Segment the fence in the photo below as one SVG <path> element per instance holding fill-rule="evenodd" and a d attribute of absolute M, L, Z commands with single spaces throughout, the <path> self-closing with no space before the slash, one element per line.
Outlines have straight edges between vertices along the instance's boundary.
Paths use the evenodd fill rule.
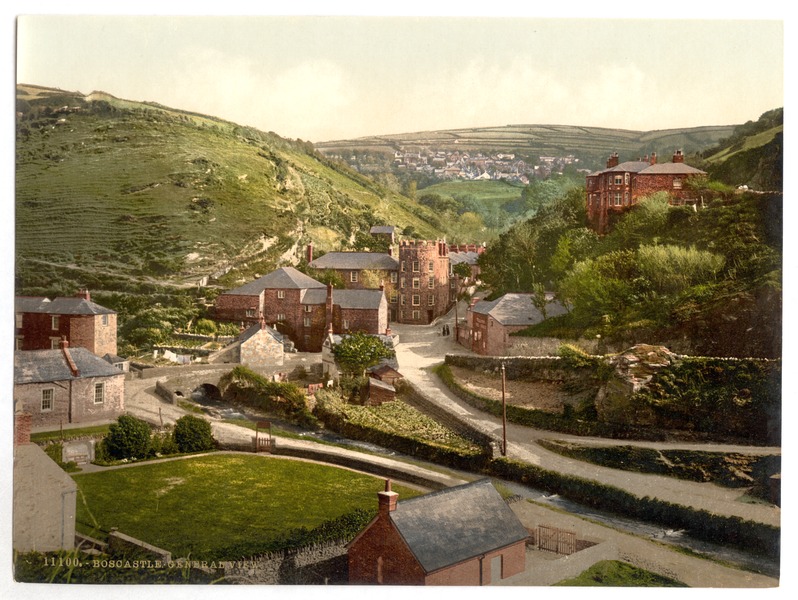
<path fill-rule="evenodd" d="M 571 555 L 577 551 L 577 545 L 576 532 L 544 525 L 539 525 L 536 530 L 535 540 L 537 549 L 556 553 L 562 555 Z"/>

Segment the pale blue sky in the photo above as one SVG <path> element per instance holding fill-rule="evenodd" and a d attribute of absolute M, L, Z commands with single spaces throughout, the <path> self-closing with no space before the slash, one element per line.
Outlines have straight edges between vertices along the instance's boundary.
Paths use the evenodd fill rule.
<path fill-rule="evenodd" d="M 736 123 L 757 119 L 762 112 L 783 105 L 783 23 L 778 20 L 674 20 L 538 19 L 530 17 L 220 17 L 50 16 L 22 16 L 18 23 L 17 81 L 86 92 L 101 90 L 123 98 L 158 102 L 172 107 L 201 112 L 290 137 L 321 141 L 367 135 L 515 123 L 569 124 L 645 130 Z"/>

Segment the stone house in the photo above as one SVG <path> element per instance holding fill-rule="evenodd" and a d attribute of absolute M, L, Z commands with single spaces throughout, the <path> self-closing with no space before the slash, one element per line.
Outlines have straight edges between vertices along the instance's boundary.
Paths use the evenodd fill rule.
<path fill-rule="evenodd" d="M 31 425 L 35 428 L 57 427 L 62 424 L 93 423 L 111 422 L 124 413 L 124 373 L 106 361 L 83 348 L 70 348 L 67 342 L 62 342 L 60 349 L 52 350 L 16 351 L 14 357 L 14 399 L 21 409 L 31 415 Z"/>
<path fill-rule="evenodd" d="M 237 362 L 255 370 L 264 370 L 274 366 L 280 366 L 284 364 L 284 345 L 283 336 L 264 323 L 251 326 L 238 337 L 238 358 Z"/>
<path fill-rule="evenodd" d="M 686 184 L 689 179 L 706 173 L 684 163 L 684 156 L 681 150 L 677 150 L 673 155 L 671 163 L 657 163 L 657 157 L 655 153 L 642 159 L 620 163 L 617 152 L 610 156 L 604 170 L 591 173 L 586 176 L 586 202 L 588 218 L 591 227 L 601 235 L 607 232 L 611 215 L 622 213 L 638 203 L 639 199 L 657 192 L 665 192 L 669 194 L 671 204 L 682 204 L 696 201 L 695 195 Z"/>
<path fill-rule="evenodd" d="M 509 293 L 495 300 L 472 302 L 467 311 L 465 329 L 458 329 L 458 342 L 476 353 L 484 355 L 503 356 L 511 344 L 510 334 L 519 331 L 544 320 L 544 314 L 533 304 L 533 295 L 524 293 Z M 562 315 L 567 312 L 567 308 L 557 301 L 551 293 L 547 293 L 546 318 Z"/>
<path fill-rule="evenodd" d="M 378 515 L 348 544 L 349 582 L 355 584 L 420 585 L 442 585 L 473 586 L 494 584 L 525 571 L 527 531 L 488 479 L 478 481 L 398 502 L 398 494 L 390 490 L 390 482 L 386 482 L 386 490 L 378 493 Z"/>
<path fill-rule="evenodd" d="M 13 466 L 13 499 L 12 548 L 19 552 L 50 552 L 73 549 L 75 545 L 77 485 L 71 477 L 65 472 L 37 445 L 30 442 L 31 414 L 21 411 L 15 413 L 15 424 Z"/>
<path fill-rule="evenodd" d="M 395 226 L 372 226 L 369 231 L 370 235 L 376 238 L 383 238 L 389 245 L 393 245 L 396 241 L 395 236 Z"/>
<path fill-rule="evenodd" d="M 117 351 L 117 316 L 116 312 L 92 302 L 88 290 L 82 290 L 73 298 L 60 297 L 50 300 L 44 297 L 15 297 L 16 335 L 15 350 L 34 350 L 57 349 L 61 340 L 66 339 L 72 347 L 81 347 L 101 356 L 107 353 L 115 355 Z"/>

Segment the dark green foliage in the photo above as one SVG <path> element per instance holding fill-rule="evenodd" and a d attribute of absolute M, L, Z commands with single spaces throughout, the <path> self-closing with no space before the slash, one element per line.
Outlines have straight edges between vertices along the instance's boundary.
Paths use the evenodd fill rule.
<path fill-rule="evenodd" d="M 145 421 L 129 415 L 122 415 L 109 427 L 109 431 L 103 441 L 107 453 L 113 459 L 141 459 L 149 456 L 151 428 Z"/>
<path fill-rule="evenodd" d="M 215 441 L 212 435 L 210 423 L 204 419 L 191 415 L 186 415 L 176 420 L 173 435 L 174 441 L 180 453 L 185 453 L 203 451 L 215 448 Z"/>
<path fill-rule="evenodd" d="M 390 348 L 378 337 L 363 333 L 354 333 L 343 337 L 341 341 L 333 347 L 333 352 L 336 362 L 346 373 L 357 376 L 363 373 L 367 368 L 378 364 L 380 360 L 394 356 L 395 352 Z"/>
<path fill-rule="evenodd" d="M 219 380 L 219 389 L 225 399 L 231 402 L 254 406 L 263 410 L 276 414 L 304 427 L 314 428 L 318 425 L 316 419 L 308 409 L 305 392 L 293 383 L 285 382 L 273 382 L 259 375 L 246 367 L 238 366 Z"/>

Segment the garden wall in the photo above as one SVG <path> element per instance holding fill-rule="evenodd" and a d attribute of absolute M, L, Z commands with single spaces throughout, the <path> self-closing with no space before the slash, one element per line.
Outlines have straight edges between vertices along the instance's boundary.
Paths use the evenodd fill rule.
<path fill-rule="evenodd" d="M 224 575 L 229 583 L 262 584 L 339 584 L 348 582 L 348 567 L 346 541 L 339 541 L 309 546 L 295 550 L 277 552 L 247 559 L 243 561 L 225 561 Z"/>

